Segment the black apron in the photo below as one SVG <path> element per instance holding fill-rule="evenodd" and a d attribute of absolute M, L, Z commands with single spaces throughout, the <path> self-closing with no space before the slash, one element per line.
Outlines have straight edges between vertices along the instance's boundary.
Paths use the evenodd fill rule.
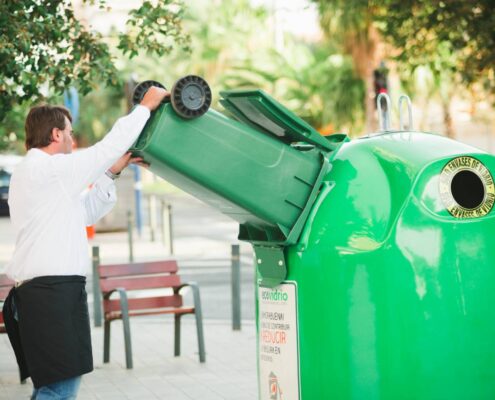
<path fill-rule="evenodd" d="M 3 306 L 3 313 L 6 329 L 18 363 L 22 381 L 30 376 L 36 388 L 81 375 L 93 371 L 92 351 L 86 289 L 85 288 L 86 278 L 82 276 L 44 276 L 32 279 L 11 290 Z M 13 314 L 17 308 L 17 317 Z"/>

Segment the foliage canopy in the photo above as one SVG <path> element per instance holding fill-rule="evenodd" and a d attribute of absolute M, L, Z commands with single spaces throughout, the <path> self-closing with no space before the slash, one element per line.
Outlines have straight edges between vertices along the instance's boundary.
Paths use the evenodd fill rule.
<path fill-rule="evenodd" d="M 437 57 L 438 49 L 448 50 L 456 56 L 457 64 L 451 67 L 460 72 L 465 82 L 469 83 L 489 78 L 494 91 L 495 57 L 495 17 L 493 0 L 364 0 L 313 0 L 318 5 L 322 18 L 323 29 L 334 34 L 339 32 L 344 34 L 342 40 L 352 31 L 365 39 L 369 32 L 368 28 L 372 23 L 394 47 L 397 52 L 397 61 L 407 64 L 413 69 L 418 66 L 431 64 Z"/>
<path fill-rule="evenodd" d="M 437 59 L 439 49 L 447 50 L 455 56 L 456 62 L 451 68 L 459 72 L 465 82 L 469 84 L 476 81 L 488 81 L 491 90 L 495 92 L 495 17 L 493 0 L 455 0 L 451 1 L 421 0 L 388 0 L 382 3 L 386 6 L 380 8 L 378 18 L 382 32 L 391 42 L 398 51 L 397 59 L 401 62 L 409 64 L 413 68 L 420 65 L 431 64 L 431 61 Z"/>
<path fill-rule="evenodd" d="M 100 83 L 115 86 L 121 83 L 109 48 L 99 33 L 92 31 L 76 18 L 71 0 L 5 0 L 0 3 L 0 122 L 13 107 L 27 100 L 35 101 L 43 98 L 44 87 L 54 93 L 60 94 L 70 85 L 76 85 L 82 94 L 88 93 Z M 187 49 L 190 38 L 183 32 L 181 22 L 184 7 L 180 0 L 162 0 L 158 2 L 145 1 L 138 9 L 132 11 L 127 22 L 127 31 L 118 35 L 118 48 L 131 58 L 136 56 L 140 50 L 159 55 L 170 52 L 174 44 Z M 104 0 L 82 0 L 86 4 L 96 5 L 103 9 L 107 8 Z"/>

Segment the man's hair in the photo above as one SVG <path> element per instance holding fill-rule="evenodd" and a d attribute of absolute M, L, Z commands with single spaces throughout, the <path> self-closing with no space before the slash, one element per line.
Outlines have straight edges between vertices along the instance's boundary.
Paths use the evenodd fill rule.
<path fill-rule="evenodd" d="M 52 141 L 52 129 L 57 128 L 62 130 L 66 128 L 65 119 L 66 116 L 72 123 L 72 118 L 69 110 L 61 106 L 52 106 L 45 104 L 31 108 L 27 116 L 25 124 L 25 131 L 26 135 L 25 144 L 27 150 L 34 148 L 42 148 L 48 146 Z"/>

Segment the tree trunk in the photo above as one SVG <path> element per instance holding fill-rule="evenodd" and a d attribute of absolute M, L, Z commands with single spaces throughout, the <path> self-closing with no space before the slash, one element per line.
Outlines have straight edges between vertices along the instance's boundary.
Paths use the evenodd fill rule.
<path fill-rule="evenodd" d="M 344 46 L 346 53 L 350 54 L 353 59 L 354 67 L 358 75 L 363 81 L 365 85 L 365 93 L 364 104 L 366 129 L 367 133 L 375 132 L 378 126 L 378 122 L 375 104 L 375 98 L 374 77 L 373 73 L 378 64 L 380 57 L 378 53 L 378 45 L 380 41 L 379 35 L 375 28 L 371 24 L 366 28 L 364 36 L 354 32 L 349 34 L 346 38 Z"/>
<path fill-rule="evenodd" d="M 452 115 L 450 109 L 451 101 L 450 97 L 446 99 L 442 99 L 443 117 L 444 124 L 445 128 L 445 133 L 447 137 L 451 138 L 455 138 L 455 133 L 453 125 Z"/>

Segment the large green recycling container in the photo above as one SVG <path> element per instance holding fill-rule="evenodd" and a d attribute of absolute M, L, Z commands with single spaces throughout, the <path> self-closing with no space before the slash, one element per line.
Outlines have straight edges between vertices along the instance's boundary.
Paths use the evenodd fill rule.
<path fill-rule="evenodd" d="M 369 400 L 434 400 L 495 399 L 495 320 L 492 309 L 495 302 L 495 216 L 493 212 L 495 157 L 479 150 L 436 135 L 417 132 L 387 132 L 347 142 L 342 135 L 327 140 L 260 91 L 223 92 L 223 103 L 238 122 L 211 110 L 196 120 L 181 120 L 168 104 L 161 107 L 152 117 L 133 150 L 151 163 L 151 170 L 236 219 L 241 225 L 240 238 L 252 242 L 255 250 L 259 396 L 260 400 Z"/>
<path fill-rule="evenodd" d="M 288 274 L 284 282 L 276 288 L 258 287 L 259 327 L 260 399 L 319 399 L 442 400 L 495 399 L 495 309 L 495 215 L 492 210 L 495 194 L 492 175 L 495 170 L 495 158 L 477 149 L 436 135 L 413 132 L 391 132 L 352 141 L 344 145 L 332 161 L 333 168 L 323 179 L 322 188 L 308 218 L 298 243 L 285 249 Z M 272 382 L 277 378 L 278 391 Z"/>

